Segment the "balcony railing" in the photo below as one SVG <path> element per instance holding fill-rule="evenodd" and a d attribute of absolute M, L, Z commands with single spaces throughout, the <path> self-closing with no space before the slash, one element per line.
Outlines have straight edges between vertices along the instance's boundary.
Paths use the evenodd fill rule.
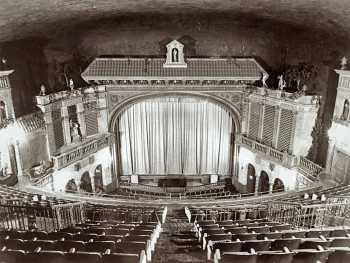
<path fill-rule="evenodd" d="M 306 176 L 311 179 L 317 179 L 319 174 L 324 170 L 324 168 L 317 164 L 309 160 L 304 157 L 300 156 L 299 158 L 298 167 L 299 172 L 300 172 Z"/>
<path fill-rule="evenodd" d="M 246 137 L 242 136 L 238 136 L 236 142 L 249 148 L 255 152 L 264 156 L 270 159 L 290 168 L 296 164 L 296 157 L 287 153 L 282 152 L 269 146 L 263 144 Z"/>
<path fill-rule="evenodd" d="M 262 155 L 266 158 L 277 162 L 284 166 L 290 168 L 297 167 L 299 172 L 301 173 L 309 179 L 314 182 L 318 179 L 318 175 L 324 170 L 321 166 L 313 162 L 302 156 L 298 157 L 293 155 L 287 154 L 289 153 L 279 151 L 271 147 L 258 142 L 241 135 L 237 137 L 236 142 L 248 148 L 258 154 Z"/>
<path fill-rule="evenodd" d="M 106 134 L 103 136 L 98 138 L 79 145 L 73 149 L 72 149 L 57 156 L 52 157 L 55 169 L 61 169 L 94 153 L 110 145 L 114 137 L 110 134 Z"/>

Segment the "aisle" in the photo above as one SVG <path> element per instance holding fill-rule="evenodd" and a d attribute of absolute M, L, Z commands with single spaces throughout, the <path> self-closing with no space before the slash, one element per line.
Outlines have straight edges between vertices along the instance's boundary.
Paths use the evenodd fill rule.
<path fill-rule="evenodd" d="M 163 231 L 161 234 L 156 246 L 156 251 L 152 259 L 152 263 L 173 263 L 188 262 L 199 263 L 206 262 L 205 254 L 202 250 L 199 243 L 195 237 L 195 233 L 192 231 L 193 227 L 193 224 L 188 222 L 183 209 L 169 211 L 166 221 L 163 225 Z"/>

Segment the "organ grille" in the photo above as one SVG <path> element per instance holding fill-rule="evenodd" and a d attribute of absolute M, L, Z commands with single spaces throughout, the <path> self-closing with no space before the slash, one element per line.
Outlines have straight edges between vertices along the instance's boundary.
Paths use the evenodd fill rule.
<path fill-rule="evenodd" d="M 249 133 L 248 133 L 250 138 L 257 140 L 258 138 L 259 127 L 260 113 L 261 105 L 257 103 L 251 103 L 250 112 L 249 129 Z"/>
<path fill-rule="evenodd" d="M 53 126 L 54 138 L 56 149 L 57 149 L 64 145 L 64 140 L 63 131 L 61 114 L 60 110 L 56 110 L 52 111 L 52 122 Z"/>
<path fill-rule="evenodd" d="M 264 118 L 263 123 L 263 131 L 262 140 L 265 145 L 272 146 L 274 129 L 275 127 L 275 111 L 276 113 L 275 107 L 270 105 L 266 105 L 265 108 Z"/>
<path fill-rule="evenodd" d="M 280 119 L 279 132 L 278 138 L 277 149 L 281 151 L 289 151 L 289 150 L 291 143 L 292 136 L 294 128 L 294 116 L 293 112 L 289 110 L 281 109 Z"/>
<path fill-rule="evenodd" d="M 84 112 L 86 128 L 86 136 L 90 136 L 98 133 L 98 127 L 97 112 L 97 108 L 96 110 L 97 103 L 95 102 L 84 103 Z"/>

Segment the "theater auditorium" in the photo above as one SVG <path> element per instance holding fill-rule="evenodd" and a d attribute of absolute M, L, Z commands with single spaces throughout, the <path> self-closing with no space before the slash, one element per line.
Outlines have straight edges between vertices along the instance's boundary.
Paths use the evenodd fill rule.
<path fill-rule="evenodd" d="M 350 2 L 346 0 L 242 1 L 217 0 L 209 1 L 185 1 L 40 0 L 22 1 L 1 1 L 0 29 L 0 263 L 72 263 L 187 263 L 350 263 L 350 87 Z"/>

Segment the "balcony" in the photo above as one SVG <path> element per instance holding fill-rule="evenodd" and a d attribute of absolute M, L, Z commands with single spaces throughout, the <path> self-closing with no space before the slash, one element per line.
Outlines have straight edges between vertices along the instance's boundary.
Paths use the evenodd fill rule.
<path fill-rule="evenodd" d="M 113 134 L 105 134 L 100 137 L 77 144 L 75 148 L 70 148 L 62 152 L 58 155 L 52 157 L 55 170 L 59 170 L 82 159 L 87 157 L 108 146 L 113 142 Z"/>
<path fill-rule="evenodd" d="M 241 135 L 237 137 L 236 143 L 243 146 L 247 148 L 266 159 L 268 159 L 288 168 L 294 168 L 296 167 L 298 171 L 310 180 L 314 181 L 318 181 L 318 176 L 324 169 L 324 168 L 313 162 L 304 157 L 300 156 L 299 157 L 283 152 L 277 150 L 271 147 L 258 142 Z"/>
<path fill-rule="evenodd" d="M 244 136 L 241 135 L 237 137 L 236 143 L 237 143 L 246 147 L 258 154 L 263 156 L 265 158 L 269 159 L 289 168 L 291 168 L 296 165 L 297 160 L 296 156 L 291 155 L 285 152 L 282 152 L 275 149 L 271 147 L 258 142 Z"/>

